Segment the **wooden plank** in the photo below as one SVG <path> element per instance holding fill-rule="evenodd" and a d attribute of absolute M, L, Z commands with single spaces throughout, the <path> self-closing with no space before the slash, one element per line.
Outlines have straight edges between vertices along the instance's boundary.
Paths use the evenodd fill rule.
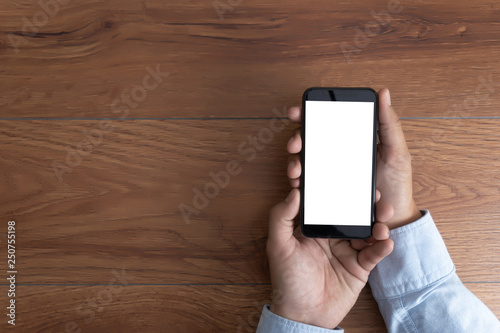
<path fill-rule="evenodd" d="M 271 120 L 170 121 L 166 118 L 271 118 L 288 106 L 300 103 L 301 92 L 310 85 L 391 87 L 393 103 L 403 117 L 497 117 L 500 85 L 498 2 L 403 1 L 401 12 L 394 13 L 368 41 L 355 38 L 377 18 L 371 13 L 389 9 L 387 0 L 330 2 L 323 0 L 304 2 L 271 3 L 261 0 L 239 3 L 220 20 L 212 3 L 116 0 L 102 1 L 74 0 L 63 6 L 31 36 L 23 35 L 23 22 L 43 13 L 39 2 L 10 1 L 2 6 L 0 40 L 0 150 L 1 221 L 16 220 L 18 229 L 18 330 L 32 332 L 63 332 L 68 321 L 83 331 L 138 331 L 159 332 L 254 331 L 262 305 L 268 301 L 271 288 L 265 252 L 268 208 L 284 198 L 289 189 L 284 173 L 287 157 L 284 147 L 294 126 L 278 131 L 252 155 L 249 135 L 265 136 Z M 500 189 L 498 120 L 445 119 L 407 119 L 403 122 L 414 160 L 415 195 L 419 207 L 431 209 L 461 278 L 498 316 L 500 312 L 499 285 Z M 240 162 L 241 171 L 187 224 L 178 210 L 181 203 L 192 204 L 194 191 L 213 181 L 209 173 L 224 171 L 232 159 Z M 368 290 L 364 290 L 355 308 L 341 325 L 349 332 L 380 332 L 385 328 Z M 106 296 L 106 284 L 123 268 L 135 284 L 120 290 L 89 322 L 90 301 Z M 67 148 L 74 148 L 93 132 L 91 149 L 59 182 L 51 163 L 66 164 Z M 113 132 L 99 129 L 100 119 L 83 121 L 1 121 L 26 117 L 59 118 L 128 118 L 127 122 L 112 119 Z M 112 103 L 135 88 L 137 96 L 130 104 L 128 113 L 112 108 Z M 147 80 L 153 87 L 142 97 L 138 89 L 156 68 L 170 74 Z M 357 44 L 355 53 L 342 53 L 340 43 Z M 15 35 L 20 44 L 16 53 L 11 39 Z M 138 118 L 162 118 L 162 121 L 130 120 Z M 114 106 L 124 109 L 124 100 Z"/>
<path fill-rule="evenodd" d="M 231 282 L 269 281 L 265 269 L 265 241 L 269 208 L 277 201 L 277 196 L 284 196 L 287 186 L 285 174 L 275 177 L 286 165 L 285 146 L 289 133 L 282 132 L 274 142 L 258 155 L 255 161 L 242 166 L 243 170 L 219 196 L 188 225 L 182 218 L 178 208 L 179 204 L 193 202 L 193 188 L 201 188 L 211 180 L 209 173 L 224 170 L 228 161 L 234 158 L 243 162 L 249 155 L 240 155 L 237 150 L 238 144 L 268 125 L 270 121 L 236 122 L 189 122 L 124 122 L 117 124 L 115 132 L 105 135 L 100 145 L 68 174 L 64 174 L 64 182 L 59 183 L 51 167 L 52 160 L 65 162 L 66 146 L 74 147 L 84 138 L 80 131 L 96 129 L 94 122 L 18 122 L 8 121 L 2 129 L 2 173 L 7 187 L 0 200 L 7 208 L 2 214 L 3 219 L 15 219 L 19 226 L 19 263 L 26 266 L 20 282 L 57 283 L 99 282 L 109 267 L 125 267 L 139 276 L 139 282 L 152 281 L 151 277 L 156 276 L 156 282 Z M 261 189 L 258 196 L 252 194 L 252 187 Z M 60 267 L 67 273 L 56 273 L 53 267 Z"/>
<path fill-rule="evenodd" d="M 457 268 L 460 277 L 466 281 L 481 281 L 483 274 L 476 274 L 472 268 L 482 266 L 481 270 L 488 271 L 490 276 L 483 281 L 500 281 L 500 247 L 494 245 L 500 234 L 500 212 L 498 203 L 500 198 L 500 177 L 498 171 L 500 167 L 500 136 L 496 128 L 498 121 L 450 119 L 438 122 L 421 120 L 403 121 L 404 130 L 412 153 L 414 172 L 414 189 L 415 197 L 420 207 L 430 210 L 437 223 Z M 474 254 L 484 250 L 483 242 L 493 245 L 481 260 Z"/>
<path fill-rule="evenodd" d="M 401 13 L 393 13 L 387 21 L 376 15 L 384 23 L 380 32 L 364 41 L 357 34 L 376 21 L 373 12 L 387 11 L 387 0 L 339 2 L 332 6 L 329 1 L 270 3 L 263 0 L 240 3 L 220 21 L 212 2 L 198 3 L 151 1 L 140 5 L 135 1 L 90 1 L 74 0 L 65 5 L 32 37 L 23 36 L 23 18 L 30 20 L 41 11 L 38 2 L 24 3 L 12 2 L 0 12 L 0 19 L 4 27 L 0 35 L 1 72 L 4 80 L 0 81 L 2 117 L 115 117 L 123 115 L 112 112 L 111 103 L 142 83 L 148 66 L 170 74 L 160 85 L 133 103 L 128 117 L 272 117 L 272 109 L 299 103 L 302 92 L 309 86 L 371 86 L 378 89 L 386 85 L 393 90 L 393 99 L 403 116 L 429 116 L 497 116 L 500 86 L 499 43 L 498 3 L 493 0 L 454 4 L 447 1 L 401 2 Z M 18 36 L 22 41 L 16 54 L 9 36 Z M 347 43 L 358 51 L 343 54 L 340 43 Z M 485 79 L 493 82 L 487 89 L 481 84 Z M 125 101 L 117 104 L 125 108 Z"/>
<path fill-rule="evenodd" d="M 259 320 L 262 307 L 270 302 L 271 285 L 235 286 L 226 285 L 216 286 L 121 286 L 117 284 L 112 286 L 83 286 L 19 286 L 19 295 L 16 302 L 18 318 L 15 326 L 23 331 L 50 332 L 65 332 L 66 326 L 82 332 L 115 332 L 133 332 L 141 330 L 151 332 L 254 332 Z M 365 289 L 351 312 L 341 324 L 346 328 L 370 328 L 372 332 L 384 330 L 384 323 L 369 290 Z M 8 325 L 2 320 L 0 328 L 4 328 Z"/>
<path fill-rule="evenodd" d="M 135 332 L 139 331 L 156 332 L 255 332 L 262 307 L 270 302 L 271 285 L 252 285 L 248 286 L 234 285 L 208 286 L 143 286 L 129 285 L 124 287 L 117 284 L 110 289 L 108 285 L 92 286 L 18 286 L 16 329 L 26 332 L 70 332 L 79 329 L 83 332 Z M 350 332 L 378 332 L 385 331 L 385 326 L 368 286 L 362 292 L 355 306 L 339 326 Z M 467 284 L 468 288 L 473 292 L 499 317 L 500 311 L 500 299 L 497 293 L 490 292 L 500 288 L 500 284 Z M 7 324 L 3 320 L 0 324 L 0 329 L 7 330 Z M 70 329 L 66 331 L 66 324 Z"/>
<path fill-rule="evenodd" d="M 59 182 L 50 164 L 55 160 L 64 163 L 68 146 L 73 148 L 85 138 L 81 131 L 96 130 L 99 121 L 0 121 L 0 133 L 2 190 L 0 196 L 4 208 L 0 216 L 0 221 L 16 220 L 19 228 L 19 283 L 101 283 L 108 275 L 111 268 L 126 269 L 137 277 L 136 283 L 269 283 L 265 251 L 268 211 L 273 205 L 284 198 L 289 188 L 285 174 L 287 154 L 284 148 L 293 126 L 276 133 L 272 141 L 262 145 L 253 161 L 246 161 L 252 154 L 238 152 L 238 146 L 246 141 L 245 150 L 249 147 L 249 136 L 256 136 L 270 126 L 270 120 L 214 121 L 132 121 L 114 122 L 114 132 L 103 134 L 102 142 Z M 420 207 L 430 209 L 454 259 L 461 277 L 466 282 L 500 282 L 499 259 L 500 213 L 498 204 L 500 181 L 498 175 L 500 138 L 497 133 L 498 120 L 468 120 L 455 129 L 451 120 L 403 120 L 404 126 L 416 165 L 414 178 L 416 199 Z M 194 189 L 203 190 L 205 185 L 213 181 L 209 172 L 223 172 L 231 159 L 240 162 L 241 173 L 231 178 L 229 184 L 186 224 L 179 210 L 179 204 L 184 203 L 193 207 Z M 426 141 L 435 130 L 444 134 L 449 140 Z"/>

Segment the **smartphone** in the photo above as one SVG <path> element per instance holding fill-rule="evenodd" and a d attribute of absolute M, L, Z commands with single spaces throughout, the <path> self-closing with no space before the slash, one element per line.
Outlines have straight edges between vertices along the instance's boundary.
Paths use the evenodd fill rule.
<path fill-rule="evenodd" d="M 306 237 L 323 238 L 363 239 L 371 237 L 375 218 L 375 192 L 378 113 L 378 95 L 372 88 L 308 88 L 303 95 L 302 142 L 301 161 L 302 165 L 301 184 L 301 230 Z"/>

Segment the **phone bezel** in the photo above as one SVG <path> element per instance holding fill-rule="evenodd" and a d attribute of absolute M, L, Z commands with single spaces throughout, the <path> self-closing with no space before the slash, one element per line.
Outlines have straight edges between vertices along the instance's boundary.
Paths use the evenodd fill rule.
<path fill-rule="evenodd" d="M 302 144 L 301 159 L 302 169 L 300 189 L 301 189 L 300 218 L 301 231 L 307 237 L 318 238 L 357 239 L 364 239 L 368 238 L 372 235 L 372 231 L 375 220 L 375 205 L 376 171 L 377 138 L 378 122 L 378 96 L 374 89 L 368 88 L 344 88 L 313 87 L 306 90 L 303 95 L 302 102 L 302 108 L 303 112 L 301 132 L 302 138 Z M 374 102 L 373 146 L 372 171 L 372 198 L 370 226 L 332 225 L 324 225 L 304 224 L 304 187 L 306 180 L 306 172 L 307 166 L 305 160 L 306 124 L 306 119 L 305 114 L 307 111 L 305 107 L 306 100 L 329 101 L 355 101 Z"/>

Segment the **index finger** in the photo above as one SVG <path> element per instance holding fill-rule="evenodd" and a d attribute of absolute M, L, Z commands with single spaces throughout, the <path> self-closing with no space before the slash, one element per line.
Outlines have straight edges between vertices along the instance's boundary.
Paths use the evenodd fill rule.
<path fill-rule="evenodd" d="M 390 102 L 390 93 L 388 89 L 384 88 L 379 91 L 379 135 L 380 143 L 384 146 L 393 148 L 397 151 L 405 151 L 407 148 L 405 138 L 399 117 Z"/>
<path fill-rule="evenodd" d="M 294 229 L 294 218 L 298 215 L 300 206 L 300 193 L 298 189 L 292 189 L 292 190 L 286 200 L 281 202 L 273 207 L 270 214 L 268 245 L 268 250 L 282 247 L 289 241 L 295 237 L 293 237 Z"/>
<path fill-rule="evenodd" d="M 302 120 L 302 110 L 300 106 L 292 106 L 288 111 L 288 118 L 294 122 L 300 123 Z"/>

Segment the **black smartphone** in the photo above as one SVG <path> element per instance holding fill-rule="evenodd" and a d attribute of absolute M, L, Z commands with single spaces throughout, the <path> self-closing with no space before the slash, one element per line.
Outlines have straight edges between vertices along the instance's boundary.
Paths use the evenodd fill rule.
<path fill-rule="evenodd" d="M 308 88 L 303 95 L 302 142 L 301 161 L 302 165 L 301 186 L 301 231 L 307 237 L 322 238 L 366 239 L 370 237 L 375 219 L 375 191 L 378 112 L 378 95 L 372 88 Z"/>

